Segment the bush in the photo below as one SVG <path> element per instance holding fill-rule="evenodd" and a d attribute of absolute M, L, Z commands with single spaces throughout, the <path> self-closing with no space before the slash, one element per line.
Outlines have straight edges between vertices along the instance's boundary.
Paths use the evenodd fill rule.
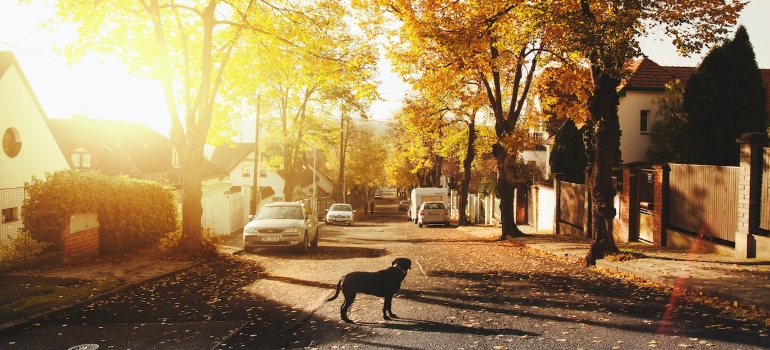
<path fill-rule="evenodd" d="M 182 260 L 201 257 L 211 257 L 216 255 L 218 251 L 218 247 L 222 244 L 223 237 L 216 235 L 211 227 L 208 229 L 202 232 L 202 248 L 200 254 L 197 256 L 189 256 L 184 248 L 182 244 L 182 229 L 181 222 L 177 222 L 176 230 L 167 233 L 165 237 L 161 238 L 158 247 L 163 256 L 167 257 L 173 260 L 175 259 Z"/>
<path fill-rule="evenodd" d="M 176 202 L 172 191 L 155 182 L 124 177 L 115 178 L 96 173 L 81 173 L 74 170 L 67 170 L 54 173 L 47 173 L 45 181 L 34 177 L 25 186 L 28 196 L 24 201 L 22 215 L 25 230 L 29 231 L 35 240 L 50 243 L 53 249 L 62 249 L 60 233 L 69 223 L 71 215 L 79 213 L 97 213 L 99 222 L 100 252 L 105 255 L 124 253 L 155 244 L 169 232 L 173 232 L 176 227 Z"/>

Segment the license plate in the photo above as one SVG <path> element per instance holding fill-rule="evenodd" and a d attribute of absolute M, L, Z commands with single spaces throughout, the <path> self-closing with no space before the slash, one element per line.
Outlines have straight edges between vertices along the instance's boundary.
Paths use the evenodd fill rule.
<path fill-rule="evenodd" d="M 334 219 L 334 221 L 345 221 L 345 219 Z"/>
<path fill-rule="evenodd" d="M 279 241 L 280 239 L 280 237 L 276 236 L 264 236 L 260 239 L 263 241 Z"/>

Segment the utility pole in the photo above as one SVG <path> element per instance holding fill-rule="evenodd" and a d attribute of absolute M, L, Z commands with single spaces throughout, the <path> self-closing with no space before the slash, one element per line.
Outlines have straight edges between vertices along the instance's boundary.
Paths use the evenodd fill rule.
<path fill-rule="evenodd" d="M 261 201 L 261 192 L 259 188 L 259 178 L 261 173 L 260 166 L 261 151 L 259 146 L 260 138 L 260 112 L 261 98 L 260 94 L 257 94 L 256 114 L 255 129 L 254 157 L 253 174 L 253 189 L 254 187 L 253 195 L 251 213 L 255 214 L 258 209 L 258 206 Z"/>
<path fill-rule="evenodd" d="M 313 208 L 316 213 L 318 212 L 317 201 L 317 184 L 316 180 L 317 176 L 316 171 L 316 148 L 314 145 L 313 152 L 313 195 L 312 202 Z"/>

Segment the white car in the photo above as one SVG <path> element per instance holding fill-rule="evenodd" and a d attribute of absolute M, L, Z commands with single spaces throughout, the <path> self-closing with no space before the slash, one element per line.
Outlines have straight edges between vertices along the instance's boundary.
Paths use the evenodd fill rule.
<path fill-rule="evenodd" d="M 294 247 L 301 253 L 307 253 L 309 246 L 317 248 L 319 240 L 317 216 L 310 207 L 301 202 L 273 202 L 262 207 L 258 212 L 244 228 L 243 233 L 244 251 L 248 253 L 257 248 L 270 247 Z"/>
<path fill-rule="evenodd" d="M 418 211 L 418 215 L 417 222 L 420 227 L 431 224 L 440 224 L 449 227 L 450 225 L 449 216 L 449 212 L 446 208 L 443 202 L 437 201 L 430 201 L 422 203 Z"/>
<path fill-rule="evenodd" d="M 327 212 L 325 219 L 326 224 L 346 224 L 350 226 L 354 225 L 354 215 L 355 211 L 350 204 L 338 203 L 331 205 Z"/>

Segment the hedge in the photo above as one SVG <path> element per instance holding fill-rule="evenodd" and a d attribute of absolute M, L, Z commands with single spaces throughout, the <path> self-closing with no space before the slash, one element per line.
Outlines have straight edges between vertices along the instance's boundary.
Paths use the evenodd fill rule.
<path fill-rule="evenodd" d="M 24 227 L 35 240 L 51 243 L 52 249 L 63 249 L 59 234 L 69 223 L 71 215 L 78 213 L 97 213 L 99 222 L 100 253 L 104 255 L 119 254 L 154 245 L 169 232 L 173 232 L 176 227 L 176 202 L 174 194 L 171 189 L 152 181 L 132 179 L 128 177 L 111 177 L 94 172 L 81 173 L 74 170 L 66 170 L 53 173 L 46 173 L 45 181 L 34 177 L 24 185 L 27 195 L 22 208 Z"/>

